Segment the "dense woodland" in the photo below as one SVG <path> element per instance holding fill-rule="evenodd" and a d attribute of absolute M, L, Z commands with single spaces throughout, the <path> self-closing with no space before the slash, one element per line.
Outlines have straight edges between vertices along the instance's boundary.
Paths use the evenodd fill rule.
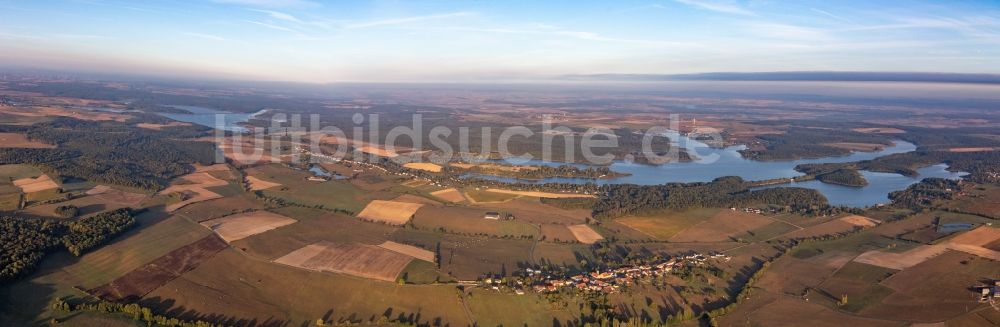
<path fill-rule="evenodd" d="M 720 177 L 708 183 L 674 183 L 644 186 L 631 184 L 614 184 L 601 186 L 601 195 L 593 207 L 594 217 L 612 217 L 630 214 L 634 214 L 663 209 L 684 209 L 696 207 L 740 207 L 765 204 L 791 207 L 795 209 L 808 209 L 827 206 L 827 199 L 817 190 L 791 187 L 750 190 L 740 177 Z"/>
<path fill-rule="evenodd" d="M 845 168 L 843 169 L 837 169 L 837 170 L 819 175 L 815 178 L 825 183 L 856 187 L 862 187 L 868 185 L 867 181 L 858 170 Z"/>
<path fill-rule="evenodd" d="M 792 127 L 782 134 L 766 134 L 755 137 L 763 144 L 763 148 L 754 148 L 741 151 L 744 157 L 750 159 L 767 161 L 776 160 L 792 160 L 804 158 L 814 158 L 849 155 L 851 151 L 847 149 L 825 145 L 829 143 L 866 143 L 886 145 L 892 145 L 891 140 L 880 134 L 868 134 L 855 132 L 845 129 L 827 129 L 796 127 Z"/>
<path fill-rule="evenodd" d="M 33 164 L 39 166 L 46 172 L 62 176 L 149 190 L 158 190 L 166 186 L 169 180 L 187 172 L 189 166 L 194 163 L 211 164 L 215 159 L 215 147 L 212 143 L 178 140 L 164 137 L 161 133 L 127 126 L 120 123 L 105 123 L 84 121 L 66 118 L 60 118 L 47 123 L 33 125 L 25 131 L 30 139 L 58 145 L 57 149 L 30 149 L 8 148 L 0 149 L 0 164 Z"/>
<path fill-rule="evenodd" d="M 911 185 L 905 190 L 890 192 L 889 197 L 896 206 L 913 209 L 925 208 L 932 206 L 934 201 L 945 199 L 951 199 L 961 190 L 963 183 L 958 180 L 952 180 L 937 178 L 927 178 L 918 183 Z"/>
<path fill-rule="evenodd" d="M 100 245 L 133 226 L 136 222 L 130 209 L 119 209 L 76 220 L 53 221 L 20 217 L 0 217 L 0 268 L 0 282 L 5 282 L 31 271 L 48 252 L 63 248 L 78 257 L 90 249 Z"/>

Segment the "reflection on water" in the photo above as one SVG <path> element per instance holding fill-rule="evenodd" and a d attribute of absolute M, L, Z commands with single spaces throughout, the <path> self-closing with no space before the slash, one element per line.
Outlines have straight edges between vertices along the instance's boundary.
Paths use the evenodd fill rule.
<path fill-rule="evenodd" d="M 240 113 L 234 113 L 202 107 L 195 106 L 175 105 L 170 105 L 169 107 L 189 111 L 191 114 L 183 113 L 156 113 L 159 115 L 176 120 L 228 131 L 241 133 L 248 132 L 248 129 L 240 125 L 247 122 L 252 118 L 265 112 L 265 110 L 250 114 Z"/>
<path fill-rule="evenodd" d="M 870 184 L 864 187 L 852 187 L 825 183 L 816 180 L 780 185 L 766 186 L 765 188 L 788 186 L 809 188 L 818 190 L 826 196 L 830 204 L 857 207 L 862 207 L 890 203 L 888 196 L 890 192 L 901 190 L 925 178 L 935 177 L 939 178 L 956 179 L 967 174 L 963 172 L 948 172 L 946 163 L 917 169 L 919 174 L 916 178 L 892 173 L 861 171 L 861 173 Z"/>
<path fill-rule="evenodd" d="M 916 145 L 901 140 L 881 150 L 872 152 L 853 152 L 846 156 L 784 161 L 758 161 L 745 159 L 739 152 L 745 146 L 734 146 L 720 149 L 709 147 L 703 143 L 674 133 L 669 137 L 678 139 L 678 144 L 698 159 L 691 162 L 677 162 L 656 166 L 620 161 L 612 163 L 611 170 L 632 175 L 618 178 L 593 180 L 593 179 L 556 177 L 539 180 L 522 180 L 514 178 L 474 174 L 465 174 L 463 178 L 474 177 L 511 183 L 515 182 L 530 183 L 565 183 L 630 184 L 650 185 L 674 182 L 707 182 L 722 176 L 738 176 L 748 181 L 765 180 L 779 178 L 790 178 L 803 175 L 793 169 L 798 165 L 810 163 L 836 163 L 868 160 L 887 155 L 915 151 Z M 789 184 L 769 186 L 774 187 L 791 186 L 811 188 L 821 191 L 833 205 L 866 206 L 888 202 L 888 192 L 900 190 L 927 177 L 957 178 L 965 174 L 948 172 L 943 164 L 918 169 L 919 177 L 909 177 L 897 174 L 862 171 L 862 175 L 868 180 L 869 186 L 859 188 L 828 184 L 817 181 L 811 181 Z M 510 159 L 501 161 L 520 164 L 558 166 L 567 163 L 549 162 L 538 160 L 519 161 Z M 571 164 L 578 167 L 585 168 L 584 164 Z"/>

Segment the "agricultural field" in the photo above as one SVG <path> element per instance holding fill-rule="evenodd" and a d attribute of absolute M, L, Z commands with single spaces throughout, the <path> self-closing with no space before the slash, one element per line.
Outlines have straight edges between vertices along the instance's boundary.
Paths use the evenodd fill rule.
<path fill-rule="evenodd" d="M 55 148 L 55 146 L 53 145 L 27 139 L 27 135 L 16 133 L 0 133 L 0 147 L 7 148 Z"/>
<path fill-rule="evenodd" d="M 454 286 L 410 285 L 401 286 L 394 283 L 339 274 L 319 272 L 258 260 L 249 260 L 234 250 L 223 250 L 197 267 L 148 294 L 140 302 L 162 312 L 180 311 L 182 316 L 190 317 L 208 313 L 221 317 L 255 320 L 260 324 L 284 324 L 293 325 L 314 324 L 319 317 L 332 322 L 367 322 L 369 318 L 387 317 L 391 318 L 406 317 L 428 324 L 435 321 L 452 325 L 466 325 L 470 322 L 462 307 Z M 436 299 L 434 306 L 425 305 L 428 298 Z"/>
<path fill-rule="evenodd" d="M 414 258 L 408 255 L 381 247 L 355 243 L 341 243 L 321 242 L 303 247 L 277 259 L 274 262 L 290 266 L 317 271 L 341 273 L 356 276 L 393 282 Z"/>
<path fill-rule="evenodd" d="M 104 299 L 134 302 L 157 288 L 178 277 L 184 273 L 197 267 L 202 261 L 206 260 L 220 251 L 228 248 L 228 244 L 221 239 L 213 235 L 209 235 L 202 239 L 177 249 L 102 286 L 89 290 L 90 293 Z"/>
<path fill-rule="evenodd" d="M 387 225 L 362 221 L 352 217 L 311 208 L 287 207 L 273 210 L 275 213 L 298 220 L 298 222 L 232 242 L 232 246 L 248 254 L 268 260 L 272 260 L 308 245 L 324 241 L 333 242 L 350 242 L 374 245 L 382 244 L 399 228 Z M 434 249 L 435 244 L 425 245 L 421 244 L 423 249 Z M 412 243 L 400 242 L 406 244 Z"/>
<path fill-rule="evenodd" d="M 476 208 L 426 205 L 419 208 L 415 213 L 412 223 L 415 227 L 426 230 L 438 231 L 442 230 L 446 232 L 471 235 L 477 235 L 481 234 L 499 236 L 525 237 L 530 236 L 535 237 L 538 233 L 537 229 L 532 225 L 516 220 L 509 221 L 484 219 L 485 213 L 492 210 Z"/>
<path fill-rule="evenodd" d="M 705 209 L 696 209 L 679 212 L 662 212 L 657 214 L 647 215 L 631 216 L 615 219 L 615 222 L 623 225 L 635 230 L 652 238 L 660 240 L 667 240 L 691 227 L 703 222 L 718 214 L 723 209 L 713 208 L 707 208 Z"/>
<path fill-rule="evenodd" d="M 306 179 L 312 175 L 307 172 L 295 170 L 275 164 L 270 164 L 246 169 L 247 176 L 252 176 L 282 185 L 261 190 L 264 196 L 282 199 L 288 202 L 309 206 L 322 206 L 329 209 L 342 209 L 350 212 L 359 213 L 373 199 L 386 199 L 393 196 L 392 194 L 383 194 L 376 192 L 366 192 L 345 181 L 310 181 Z"/>
<path fill-rule="evenodd" d="M 210 229 L 221 237 L 225 242 L 230 242 L 244 238 L 288 225 L 296 223 L 297 220 L 267 211 L 253 211 L 247 213 L 237 214 L 209 220 L 203 221 L 200 224 Z"/>
<path fill-rule="evenodd" d="M 128 207 L 137 209 L 149 196 L 139 193 L 134 193 L 110 188 L 105 190 L 73 199 L 56 203 L 38 205 L 25 208 L 24 212 L 33 216 L 56 218 L 60 217 L 55 212 L 58 207 L 67 205 L 71 205 L 78 208 L 80 217 L 88 216 L 102 212 Z"/>
<path fill-rule="evenodd" d="M 509 201 L 518 197 L 518 194 L 491 192 L 483 190 L 469 190 L 465 192 L 465 197 L 474 203 L 489 203 Z"/>
<path fill-rule="evenodd" d="M 167 212 L 172 212 L 191 204 L 221 198 L 225 196 L 208 189 L 211 188 L 229 186 L 230 183 L 216 177 L 210 172 L 197 172 L 179 177 L 171 186 L 160 191 L 158 194 L 172 196 L 177 198 L 171 198 L 171 202 L 166 207 Z"/>
<path fill-rule="evenodd" d="M 381 222 L 393 225 L 402 225 L 409 221 L 414 215 L 423 205 L 419 203 L 402 202 L 396 201 L 372 200 L 358 215 L 359 218 L 377 222 Z"/>
<path fill-rule="evenodd" d="M 489 209 L 489 211 L 495 211 L 508 213 L 514 216 L 518 220 L 534 224 L 581 224 L 586 223 L 591 216 L 590 210 L 582 209 L 565 209 L 550 205 L 541 202 L 539 198 L 529 197 L 519 197 L 509 201 L 494 203 L 475 203 L 468 205 L 471 207 Z"/>
<path fill-rule="evenodd" d="M 1000 218 L 1000 186 L 994 185 L 978 185 L 967 192 L 968 194 L 946 204 L 945 207 L 959 211 L 973 213 L 996 219 Z"/>
<path fill-rule="evenodd" d="M 449 188 L 431 192 L 429 194 L 440 199 L 444 200 L 448 202 L 452 202 L 457 203 L 466 201 L 465 196 L 461 192 L 454 188 Z"/>
<path fill-rule="evenodd" d="M 432 163 L 419 163 L 413 162 L 415 163 L 406 163 L 402 166 L 406 168 L 421 170 L 436 173 L 442 171 L 443 167 L 439 165 Z"/>
<path fill-rule="evenodd" d="M 731 240 L 750 231 L 758 229 L 774 222 L 773 220 L 761 215 L 731 210 L 724 210 L 719 211 L 707 219 L 688 228 L 668 239 L 673 242 L 719 242 Z"/>
<path fill-rule="evenodd" d="M 592 244 L 599 241 L 605 238 L 602 236 L 587 225 L 582 224 L 580 225 L 572 225 L 567 227 L 573 235 L 577 241 L 586 244 Z"/>

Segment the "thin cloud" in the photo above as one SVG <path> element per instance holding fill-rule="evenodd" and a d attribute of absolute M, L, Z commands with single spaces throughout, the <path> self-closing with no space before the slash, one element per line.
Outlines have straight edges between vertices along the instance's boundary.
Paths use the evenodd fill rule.
<path fill-rule="evenodd" d="M 293 29 L 286 27 L 276 25 L 258 21 L 247 20 L 245 22 L 253 24 L 267 28 L 281 31 L 297 33 L 297 31 Z"/>
<path fill-rule="evenodd" d="M 364 28 L 386 26 L 405 24 L 424 21 L 461 17 L 475 15 L 471 12 L 457 12 L 453 13 L 439 14 L 433 15 L 417 16 L 397 18 L 378 20 L 356 23 L 348 24 L 344 27 L 353 29 L 356 28 Z"/>
<path fill-rule="evenodd" d="M 834 19 L 852 24 L 857 24 L 852 20 L 842 16 L 836 15 L 827 11 L 821 9 L 815 8 L 810 8 L 811 11 L 822 14 L 823 15 Z"/>
<path fill-rule="evenodd" d="M 674 0 L 675 2 L 690 6 L 696 7 L 702 9 L 723 13 L 751 16 L 755 16 L 755 13 L 733 3 L 725 3 L 708 0 Z"/>
<path fill-rule="evenodd" d="M 249 10 L 266 14 L 272 18 L 285 21 L 297 23 L 304 23 L 300 19 L 290 14 L 285 13 L 271 10 L 249 9 Z"/>
<path fill-rule="evenodd" d="M 321 6 L 317 2 L 302 0 L 212 0 L 213 2 L 225 4 L 231 4 L 256 7 L 275 8 L 312 8 Z"/>
<path fill-rule="evenodd" d="M 182 34 L 184 34 L 190 36 L 206 39 L 217 41 L 225 41 L 226 39 L 222 37 L 214 35 L 201 33 L 191 32 L 186 32 Z"/>

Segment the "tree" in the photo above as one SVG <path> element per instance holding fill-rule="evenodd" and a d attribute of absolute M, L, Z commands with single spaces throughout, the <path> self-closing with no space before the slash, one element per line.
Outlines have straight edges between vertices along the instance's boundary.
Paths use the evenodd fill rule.
<path fill-rule="evenodd" d="M 79 210 L 77 206 L 71 205 L 62 205 L 57 207 L 54 211 L 55 214 L 61 217 L 66 218 L 71 218 L 75 217 L 79 214 Z"/>

